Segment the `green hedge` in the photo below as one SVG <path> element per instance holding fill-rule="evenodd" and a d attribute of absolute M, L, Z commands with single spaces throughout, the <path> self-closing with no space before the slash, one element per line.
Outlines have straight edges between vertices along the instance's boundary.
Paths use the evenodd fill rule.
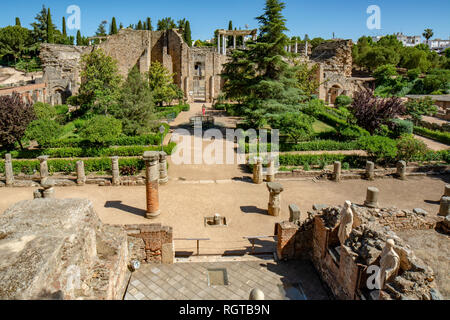
<path fill-rule="evenodd" d="M 305 151 L 329 151 L 352 150 L 358 150 L 359 146 L 357 141 L 342 142 L 338 141 L 330 140 L 315 140 L 296 144 L 280 143 L 279 151 L 282 152 Z M 246 143 L 245 149 L 248 154 L 250 149 L 250 144 Z M 267 151 L 270 152 L 271 150 L 271 144 L 267 144 Z"/>
<path fill-rule="evenodd" d="M 331 114 L 327 112 L 317 112 L 315 115 L 316 118 L 325 123 L 333 127 L 343 129 L 347 128 L 357 133 L 358 136 L 366 136 L 370 135 L 368 131 L 358 126 L 348 124 L 346 120 L 343 119 Z"/>
<path fill-rule="evenodd" d="M 80 159 L 55 159 L 53 160 L 48 160 L 49 173 L 56 173 L 61 172 L 69 174 L 76 172 L 76 162 Z M 83 160 L 85 165 L 85 170 L 87 173 L 96 172 L 106 172 L 112 170 L 111 164 L 111 159 L 107 158 L 94 158 Z M 13 160 L 13 169 L 15 174 L 23 173 L 28 174 L 32 174 L 39 171 L 40 165 L 39 160 Z M 123 158 L 119 160 L 119 167 L 121 168 L 127 166 L 133 166 L 138 170 L 142 170 L 146 167 L 144 161 L 140 158 Z M 4 161 L 0 161 L 0 173 L 4 173 L 5 170 L 4 165 Z"/>
<path fill-rule="evenodd" d="M 110 145 L 115 146 L 123 146 L 146 145 L 161 145 L 161 134 L 150 134 L 148 135 L 136 136 L 132 137 L 128 136 L 123 136 L 116 139 L 110 142 Z M 82 139 L 60 139 L 62 140 L 51 141 L 44 146 L 47 148 L 58 148 L 71 147 L 75 148 L 80 147 L 87 147 L 91 144 L 89 142 Z"/>
<path fill-rule="evenodd" d="M 418 135 L 426 137 L 440 142 L 445 144 L 450 145 L 450 133 L 448 132 L 437 131 L 428 129 L 423 127 L 419 127 L 415 126 L 414 129 L 414 133 Z"/>
<path fill-rule="evenodd" d="M 333 164 L 335 161 L 339 161 L 343 163 L 347 163 L 353 168 L 365 168 L 367 157 L 355 155 L 329 154 L 314 155 L 284 154 L 279 157 L 281 166 L 303 166 L 307 164 L 310 165 L 320 165 L 324 166 Z"/>
<path fill-rule="evenodd" d="M 71 148 L 73 147 L 65 148 L 44 149 L 36 150 L 18 150 L 10 152 L 12 157 L 16 159 L 34 159 L 42 155 L 47 155 L 51 158 L 66 158 L 81 157 L 85 158 L 90 157 L 101 157 L 118 156 L 125 157 L 142 156 L 145 151 L 160 151 L 161 147 L 155 146 L 146 147 L 144 146 L 122 146 L 124 147 L 106 148 Z M 171 143 L 163 147 L 163 150 L 169 155 L 171 154 L 177 143 Z M 0 155 L 3 159 L 7 151 L 1 151 Z"/>

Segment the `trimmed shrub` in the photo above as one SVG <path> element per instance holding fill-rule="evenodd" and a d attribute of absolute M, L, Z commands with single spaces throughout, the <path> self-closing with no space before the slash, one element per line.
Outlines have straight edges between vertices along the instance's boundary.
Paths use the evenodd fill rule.
<path fill-rule="evenodd" d="M 448 132 L 444 132 L 432 130 L 423 127 L 419 127 L 415 126 L 414 129 L 414 133 L 418 135 L 426 137 L 440 142 L 445 144 L 450 145 L 450 133 Z"/>
<path fill-rule="evenodd" d="M 97 145 L 105 145 L 110 144 L 113 140 L 118 138 L 122 131 L 122 125 L 121 121 L 114 118 L 110 116 L 94 116 L 94 117 L 86 121 L 80 131 L 80 136 L 91 143 Z"/>
<path fill-rule="evenodd" d="M 413 122 L 412 122 L 408 120 L 395 119 L 391 121 L 391 128 L 394 139 L 400 137 L 404 135 L 408 135 L 413 134 L 414 127 Z"/>
<path fill-rule="evenodd" d="M 338 96 L 335 101 L 335 106 L 338 107 L 345 107 L 351 105 L 352 101 L 353 101 L 351 97 L 344 95 L 340 95 L 342 96 Z"/>
<path fill-rule="evenodd" d="M 38 102 L 34 104 L 34 109 L 37 119 L 53 119 L 57 114 L 56 108 L 49 104 L 40 102 Z"/>
<path fill-rule="evenodd" d="M 285 166 L 303 166 L 307 165 L 311 166 L 313 165 L 322 167 L 333 164 L 335 161 L 339 161 L 348 163 L 350 167 L 355 168 L 365 168 L 366 157 L 363 157 L 355 155 L 329 154 L 316 155 L 288 154 L 283 154 L 279 156 L 280 165 Z"/>
<path fill-rule="evenodd" d="M 397 145 L 396 141 L 386 137 L 378 136 L 369 136 L 367 137 L 363 137 L 358 141 L 360 148 L 367 151 L 370 158 L 371 158 L 377 162 L 383 163 L 387 163 L 391 162 L 396 158 L 398 150 L 397 149 Z"/>
<path fill-rule="evenodd" d="M 397 159 L 400 160 L 410 161 L 411 159 L 418 158 L 422 157 L 428 150 L 426 144 L 422 141 L 416 139 L 411 135 L 405 135 L 398 141 L 397 146 L 398 152 Z"/>

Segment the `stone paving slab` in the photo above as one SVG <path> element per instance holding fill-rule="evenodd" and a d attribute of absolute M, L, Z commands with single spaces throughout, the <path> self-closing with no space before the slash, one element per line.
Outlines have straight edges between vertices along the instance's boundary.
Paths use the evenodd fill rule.
<path fill-rule="evenodd" d="M 263 259 L 250 261 L 179 263 L 172 265 L 160 265 L 152 264 L 144 265 L 133 274 L 124 300 L 248 300 L 252 288 L 258 288 L 264 291 L 267 300 L 326 300 L 330 298 L 327 290 L 323 285 L 312 264 L 308 261 L 276 262 L 270 259 Z M 224 286 L 208 286 L 208 269 L 226 269 L 229 283 Z M 291 286 L 298 286 L 302 289 L 293 293 Z"/>

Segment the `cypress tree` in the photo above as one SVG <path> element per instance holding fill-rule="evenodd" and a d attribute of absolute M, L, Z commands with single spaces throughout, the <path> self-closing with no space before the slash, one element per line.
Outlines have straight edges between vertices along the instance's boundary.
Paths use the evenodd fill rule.
<path fill-rule="evenodd" d="M 147 30 L 152 31 L 153 29 L 151 21 L 151 18 L 149 17 L 147 17 L 147 21 L 146 26 L 147 24 Z"/>
<path fill-rule="evenodd" d="M 232 36 L 229 36 L 228 39 L 228 47 L 232 47 L 233 46 L 233 42 L 234 40 Z M 232 32 L 233 28 L 233 24 L 231 20 L 230 19 L 229 24 L 228 30 L 231 30 Z"/>
<path fill-rule="evenodd" d="M 48 8 L 47 19 L 47 43 L 54 43 L 54 27 L 52 21 L 50 10 L 50 8 Z"/>
<path fill-rule="evenodd" d="M 139 20 L 138 24 L 136 29 L 139 30 L 143 30 L 143 25 L 141 20 Z"/>
<path fill-rule="evenodd" d="M 121 22 L 119 26 L 119 29 L 124 29 L 123 23 Z"/>
<path fill-rule="evenodd" d="M 83 45 L 83 43 L 80 30 L 77 31 L 76 40 L 77 46 L 79 46 Z"/>
<path fill-rule="evenodd" d="M 66 38 L 67 36 L 66 25 L 66 21 L 64 16 L 62 19 L 62 29 L 63 37 Z"/>
<path fill-rule="evenodd" d="M 183 35 L 184 39 L 190 48 L 192 45 L 192 40 L 191 33 L 190 22 L 188 21 L 187 20 L 184 28 L 184 32 Z"/>
<path fill-rule="evenodd" d="M 112 19 L 110 31 L 110 35 L 113 35 L 118 33 L 116 21 L 116 19 L 114 16 Z"/>
<path fill-rule="evenodd" d="M 16 17 L 15 20 L 15 25 L 17 26 L 21 26 L 21 22 L 19 17 Z"/>

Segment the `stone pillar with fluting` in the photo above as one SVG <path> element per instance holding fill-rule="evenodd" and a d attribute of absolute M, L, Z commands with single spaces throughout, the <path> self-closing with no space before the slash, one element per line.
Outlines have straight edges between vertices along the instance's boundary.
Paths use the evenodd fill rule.
<path fill-rule="evenodd" d="M 375 175 L 374 170 L 375 170 L 375 166 L 374 162 L 370 161 L 367 161 L 366 164 L 366 179 L 370 181 L 373 181 L 375 179 Z"/>
<path fill-rule="evenodd" d="M 396 175 L 398 179 L 402 180 L 406 180 L 406 162 L 404 161 L 398 161 L 397 164 L 397 171 Z"/>
<path fill-rule="evenodd" d="M 254 158 L 255 162 L 253 169 L 253 182 L 256 184 L 262 184 L 263 182 L 263 171 L 262 158 L 258 157 L 256 157 Z"/>
<path fill-rule="evenodd" d="M 146 217 L 149 219 L 155 218 L 160 215 L 159 204 L 159 185 L 160 169 L 159 162 L 160 156 L 159 152 L 149 151 L 144 153 L 143 159 L 144 159 L 146 167 L 146 190 L 147 210 Z"/>
<path fill-rule="evenodd" d="M 160 184 L 164 184 L 168 183 L 169 180 L 167 166 L 167 156 L 166 152 L 162 151 L 159 155 L 159 168 L 160 172 L 159 181 Z"/>
<path fill-rule="evenodd" d="M 5 157 L 5 170 L 6 186 L 9 187 L 13 186 L 14 184 L 14 174 L 13 170 L 12 159 L 11 154 L 6 154 Z"/>
<path fill-rule="evenodd" d="M 440 207 L 439 214 L 437 215 L 445 217 L 449 215 L 450 215 L 450 197 L 447 197 L 445 196 L 441 198 L 440 205 Z"/>
<path fill-rule="evenodd" d="M 115 157 L 111 157 L 112 165 L 112 185 L 115 186 L 119 186 L 120 184 L 120 180 L 119 161 L 119 157 L 117 156 L 113 156 Z"/>
<path fill-rule="evenodd" d="M 369 187 L 367 190 L 367 195 L 366 200 L 364 203 L 365 206 L 371 208 L 378 208 L 379 204 L 378 203 L 379 193 L 379 189 L 375 187 Z"/>
<path fill-rule="evenodd" d="M 275 159 L 271 157 L 268 160 L 268 165 L 267 170 L 266 181 L 269 182 L 275 182 Z"/>
<path fill-rule="evenodd" d="M 334 161 L 334 166 L 333 179 L 334 181 L 339 182 L 341 181 L 342 165 L 340 161 L 336 161 L 335 163 Z"/>
<path fill-rule="evenodd" d="M 284 190 L 283 187 L 280 183 L 270 182 L 272 183 L 267 183 L 267 187 L 270 193 L 270 195 L 268 207 L 268 211 L 269 215 L 274 216 L 279 216 L 281 212 L 281 192 L 285 191 Z"/>
<path fill-rule="evenodd" d="M 80 186 L 84 185 L 86 181 L 85 170 L 84 162 L 80 160 L 76 162 L 77 180 L 77 185 L 81 185 Z"/>
<path fill-rule="evenodd" d="M 40 162 L 40 175 L 41 179 L 49 176 L 48 161 L 49 156 L 44 155 L 37 158 Z"/>

